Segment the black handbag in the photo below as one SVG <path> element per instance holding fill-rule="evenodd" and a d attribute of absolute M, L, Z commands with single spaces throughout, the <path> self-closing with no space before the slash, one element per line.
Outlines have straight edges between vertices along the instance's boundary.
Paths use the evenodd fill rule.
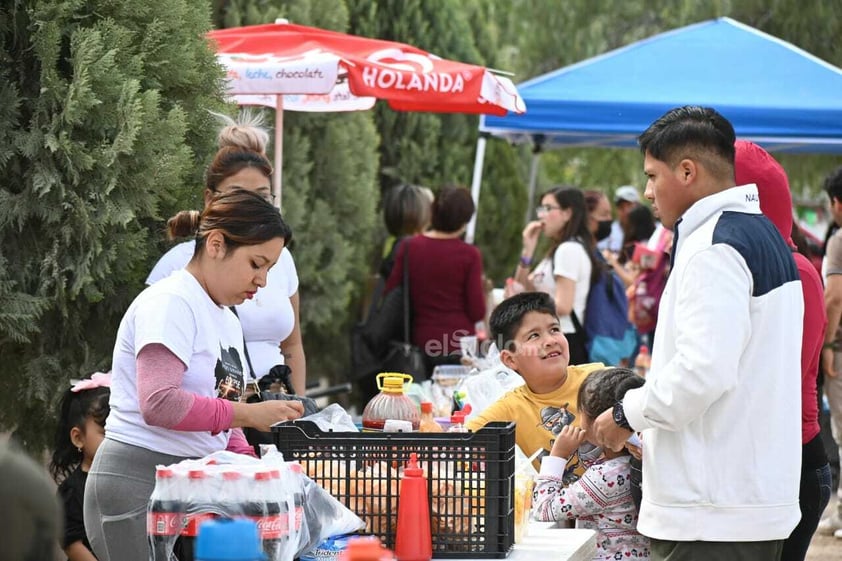
<path fill-rule="evenodd" d="M 411 343 L 411 308 L 409 282 L 409 244 L 403 256 L 403 273 L 402 284 L 388 293 L 377 307 L 384 284 L 382 277 L 378 282 L 366 320 L 353 327 L 351 344 L 352 358 L 352 379 L 357 380 L 371 377 L 380 372 L 399 372 L 409 374 L 419 380 L 426 378 L 426 360 L 422 350 Z M 402 333 L 402 339 L 392 338 L 398 333 Z"/>
<path fill-rule="evenodd" d="M 296 395 L 291 383 L 291 369 L 286 365 L 274 365 L 267 374 L 254 382 L 254 394 L 247 398 L 247 403 L 254 403 L 272 400 L 292 400 L 301 402 L 304 408 L 303 417 L 319 412 L 318 404 L 312 398 Z M 275 444 L 275 438 L 272 432 L 261 431 L 251 427 L 243 427 L 243 432 L 249 444 L 253 445 L 258 456 L 260 452 L 259 445 L 264 444 Z M 251 362 L 247 344 L 244 338 L 243 343 L 244 353 L 251 377 L 257 378 Z M 277 392 L 270 391 L 270 387 L 274 384 L 279 384 L 281 391 Z M 231 310 L 238 317 L 236 310 L 232 305 Z"/>

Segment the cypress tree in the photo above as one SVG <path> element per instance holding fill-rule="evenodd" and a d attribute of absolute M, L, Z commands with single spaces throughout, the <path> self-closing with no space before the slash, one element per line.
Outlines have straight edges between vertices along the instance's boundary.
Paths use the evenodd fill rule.
<path fill-rule="evenodd" d="M 50 406 L 72 379 L 109 366 L 118 323 L 157 255 L 155 244 L 161 237 L 159 223 L 176 209 L 196 207 L 199 191 L 195 186 L 214 141 L 207 109 L 221 109 L 221 73 L 202 37 L 209 27 L 209 10 L 205 1 L 173 0 L 163 3 L 124 1 L 44 0 L 6 3 L 0 9 L 0 262 L 0 355 L 0 426 L 16 431 L 27 445 L 38 448 L 48 436 Z"/>

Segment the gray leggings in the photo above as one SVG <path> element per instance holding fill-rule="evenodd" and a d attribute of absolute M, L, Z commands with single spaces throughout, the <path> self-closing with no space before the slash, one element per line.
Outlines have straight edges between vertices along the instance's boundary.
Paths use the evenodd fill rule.
<path fill-rule="evenodd" d="M 159 453 L 143 448 L 122 443 L 106 438 L 98 449 L 86 482 L 84 502 L 84 519 L 87 535 L 98 561 L 149 561 L 149 553 L 146 531 L 146 518 L 147 504 L 155 484 L 155 466 L 160 464 L 167 465 L 179 462 L 187 458 Z"/>

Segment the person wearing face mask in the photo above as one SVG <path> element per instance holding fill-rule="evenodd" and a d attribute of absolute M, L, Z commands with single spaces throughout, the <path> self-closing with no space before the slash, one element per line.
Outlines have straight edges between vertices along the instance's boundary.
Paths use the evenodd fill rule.
<path fill-rule="evenodd" d="M 596 255 L 594 235 L 589 228 L 591 223 L 583 192 L 575 187 L 563 186 L 554 188 L 542 195 L 540 205 L 536 210 L 537 219 L 527 224 L 522 234 L 523 248 L 514 279 L 510 284 L 510 292 L 531 291 L 544 291 L 554 298 L 562 329 L 570 347 L 570 364 L 580 364 L 589 362 L 584 333 L 576 330 L 570 312 L 575 312 L 577 318 L 584 318 L 589 290 L 599 272 Z M 534 254 L 541 233 L 552 241 L 549 250 L 539 262 L 535 263 Z M 610 206 L 608 206 L 608 219 L 610 232 Z"/>
<path fill-rule="evenodd" d="M 593 236 L 597 245 L 611 236 L 613 223 L 610 203 L 608 199 L 602 192 L 594 190 L 586 190 L 584 193 L 586 206 L 588 214 L 588 229 Z"/>
<path fill-rule="evenodd" d="M 610 235 L 600 240 L 597 245 L 598 249 L 604 252 L 606 250 L 616 253 L 620 252 L 625 242 L 625 231 L 627 227 L 629 214 L 634 209 L 640 206 L 641 200 L 638 190 L 633 185 L 624 185 L 617 188 L 614 193 L 614 207 L 617 217 L 611 224 Z"/>

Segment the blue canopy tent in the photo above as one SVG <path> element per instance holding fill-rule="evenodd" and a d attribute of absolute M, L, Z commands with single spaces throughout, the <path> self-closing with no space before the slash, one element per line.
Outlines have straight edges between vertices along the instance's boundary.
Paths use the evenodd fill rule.
<path fill-rule="evenodd" d="M 524 115 L 482 116 L 472 190 L 478 200 L 486 136 L 502 137 L 512 142 L 532 142 L 543 148 L 568 146 L 636 147 L 636 137 L 670 108 L 689 104 L 714 107 L 734 124 L 738 137 L 756 142 L 771 151 L 811 153 L 842 153 L 842 70 L 786 42 L 728 18 L 719 18 L 666 32 L 604 54 L 537 77 L 517 85 L 528 109 Z M 530 179 L 530 203 L 533 197 L 537 156 Z M 469 239 L 473 239 L 473 223 L 469 228 Z"/>

